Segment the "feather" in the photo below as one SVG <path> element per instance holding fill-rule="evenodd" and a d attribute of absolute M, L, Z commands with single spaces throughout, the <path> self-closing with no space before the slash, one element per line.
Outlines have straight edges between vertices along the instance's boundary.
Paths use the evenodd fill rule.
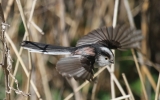
<path fill-rule="evenodd" d="M 128 49 L 133 48 L 138 48 L 139 45 L 138 45 L 142 39 L 141 31 L 137 30 L 133 30 L 135 29 L 126 25 L 117 25 L 115 28 L 111 27 L 104 27 L 97 29 L 93 31 L 92 31 L 83 37 L 78 41 L 76 46 L 80 46 L 90 44 L 95 44 L 97 43 L 107 47 L 111 49 L 117 49 L 121 50 L 123 48 L 124 50 L 124 48 Z M 134 45 L 135 44 L 137 45 Z M 128 46 L 129 45 L 131 46 Z"/>
<path fill-rule="evenodd" d="M 47 44 L 40 43 L 28 41 L 23 41 L 21 44 L 21 46 L 25 49 L 27 49 L 31 52 L 41 53 L 53 55 L 58 55 L 71 54 L 72 50 L 75 48 L 72 47 L 68 47 L 54 46 Z"/>
<path fill-rule="evenodd" d="M 93 75 L 92 68 L 94 67 L 90 67 L 93 65 L 89 65 L 92 63 L 88 62 L 90 60 L 86 60 L 87 58 L 80 56 L 82 55 L 77 55 L 75 56 L 74 56 L 63 58 L 59 60 L 56 66 L 56 68 L 59 72 L 61 74 L 64 76 L 69 77 L 74 77 L 75 79 L 79 79 L 86 80 L 86 79 L 90 81 L 92 79 Z M 85 68 L 88 67 L 90 68 Z M 91 68 L 91 72 L 90 70 Z"/>

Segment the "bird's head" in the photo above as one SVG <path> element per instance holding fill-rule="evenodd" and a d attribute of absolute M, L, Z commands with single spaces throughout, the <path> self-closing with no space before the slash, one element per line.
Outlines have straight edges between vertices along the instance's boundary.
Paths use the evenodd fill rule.
<path fill-rule="evenodd" d="M 111 50 L 105 47 L 100 47 L 100 52 L 97 56 L 95 62 L 100 66 L 104 66 L 109 65 L 113 63 L 114 63 L 114 56 Z"/>

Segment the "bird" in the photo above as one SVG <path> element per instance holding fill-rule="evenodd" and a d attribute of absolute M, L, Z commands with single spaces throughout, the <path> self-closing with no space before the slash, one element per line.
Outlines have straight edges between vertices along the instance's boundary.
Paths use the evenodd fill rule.
<path fill-rule="evenodd" d="M 22 41 L 21 46 L 25 49 L 29 50 L 31 52 L 47 54 L 52 55 L 70 55 L 67 57 L 62 58 L 57 62 L 56 67 L 57 71 L 63 76 L 68 77 L 72 77 L 77 80 L 84 80 L 93 81 L 93 77 L 96 64 L 100 67 L 104 67 L 104 66 L 113 64 L 114 62 L 114 55 L 112 51 L 111 52 L 112 49 L 123 50 L 131 49 L 140 48 L 140 43 L 143 38 L 142 33 L 141 35 L 141 30 L 137 30 L 134 28 L 126 24 L 122 24 L 124 25 L 118 25 L 114 27 L 112 26 L 106 27 L 102 27 L 94 30 L 90 32 L 86 35 L 79 39 L 75 47 L 68 47 L 58 46 L 47 44 L 29 41 Z"/>

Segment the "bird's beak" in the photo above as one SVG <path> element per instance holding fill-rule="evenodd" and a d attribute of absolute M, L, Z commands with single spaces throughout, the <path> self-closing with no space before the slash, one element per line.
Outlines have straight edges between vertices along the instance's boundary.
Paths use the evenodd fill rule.
<path fill-rule="evenodd" d="M 112 60 L 108 62 L 113 63 L 115 62 Z"/>

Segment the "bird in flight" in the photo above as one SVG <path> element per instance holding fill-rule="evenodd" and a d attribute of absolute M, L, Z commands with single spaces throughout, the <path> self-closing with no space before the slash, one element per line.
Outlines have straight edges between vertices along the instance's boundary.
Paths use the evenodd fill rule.
<path fill-rule="evenodd" d="M 128 26 L 129 25 L 117 25 L 114 29 L 113 26 L 109 27 L 103 27 L 92 31 L 77 41 L 76 47 L 69 47 L 55 46 L 53 45 L 40 43 L 28 41 L 24 41 L 20 44 L 24 49 L 28 49 L 31 52 L 42 53 L 52 55 L 63 55 L 70 54 L 70 56 L 68 57 L 62 58 L 57 62 L 56 67 L 58 71 L 62 76 L 71 77 L 75 78 L 76 80 L 81 79 L 91 81 L 93 80 L 94 69 L 94 65 L 96 64 L 101 67 L 114 63 L 114 55 L 111 50 L 112 49 L 124 50 L 126 49 L 137 48 L 140 46 L 140 42 L 142 39 L 141 31 Z"/>

